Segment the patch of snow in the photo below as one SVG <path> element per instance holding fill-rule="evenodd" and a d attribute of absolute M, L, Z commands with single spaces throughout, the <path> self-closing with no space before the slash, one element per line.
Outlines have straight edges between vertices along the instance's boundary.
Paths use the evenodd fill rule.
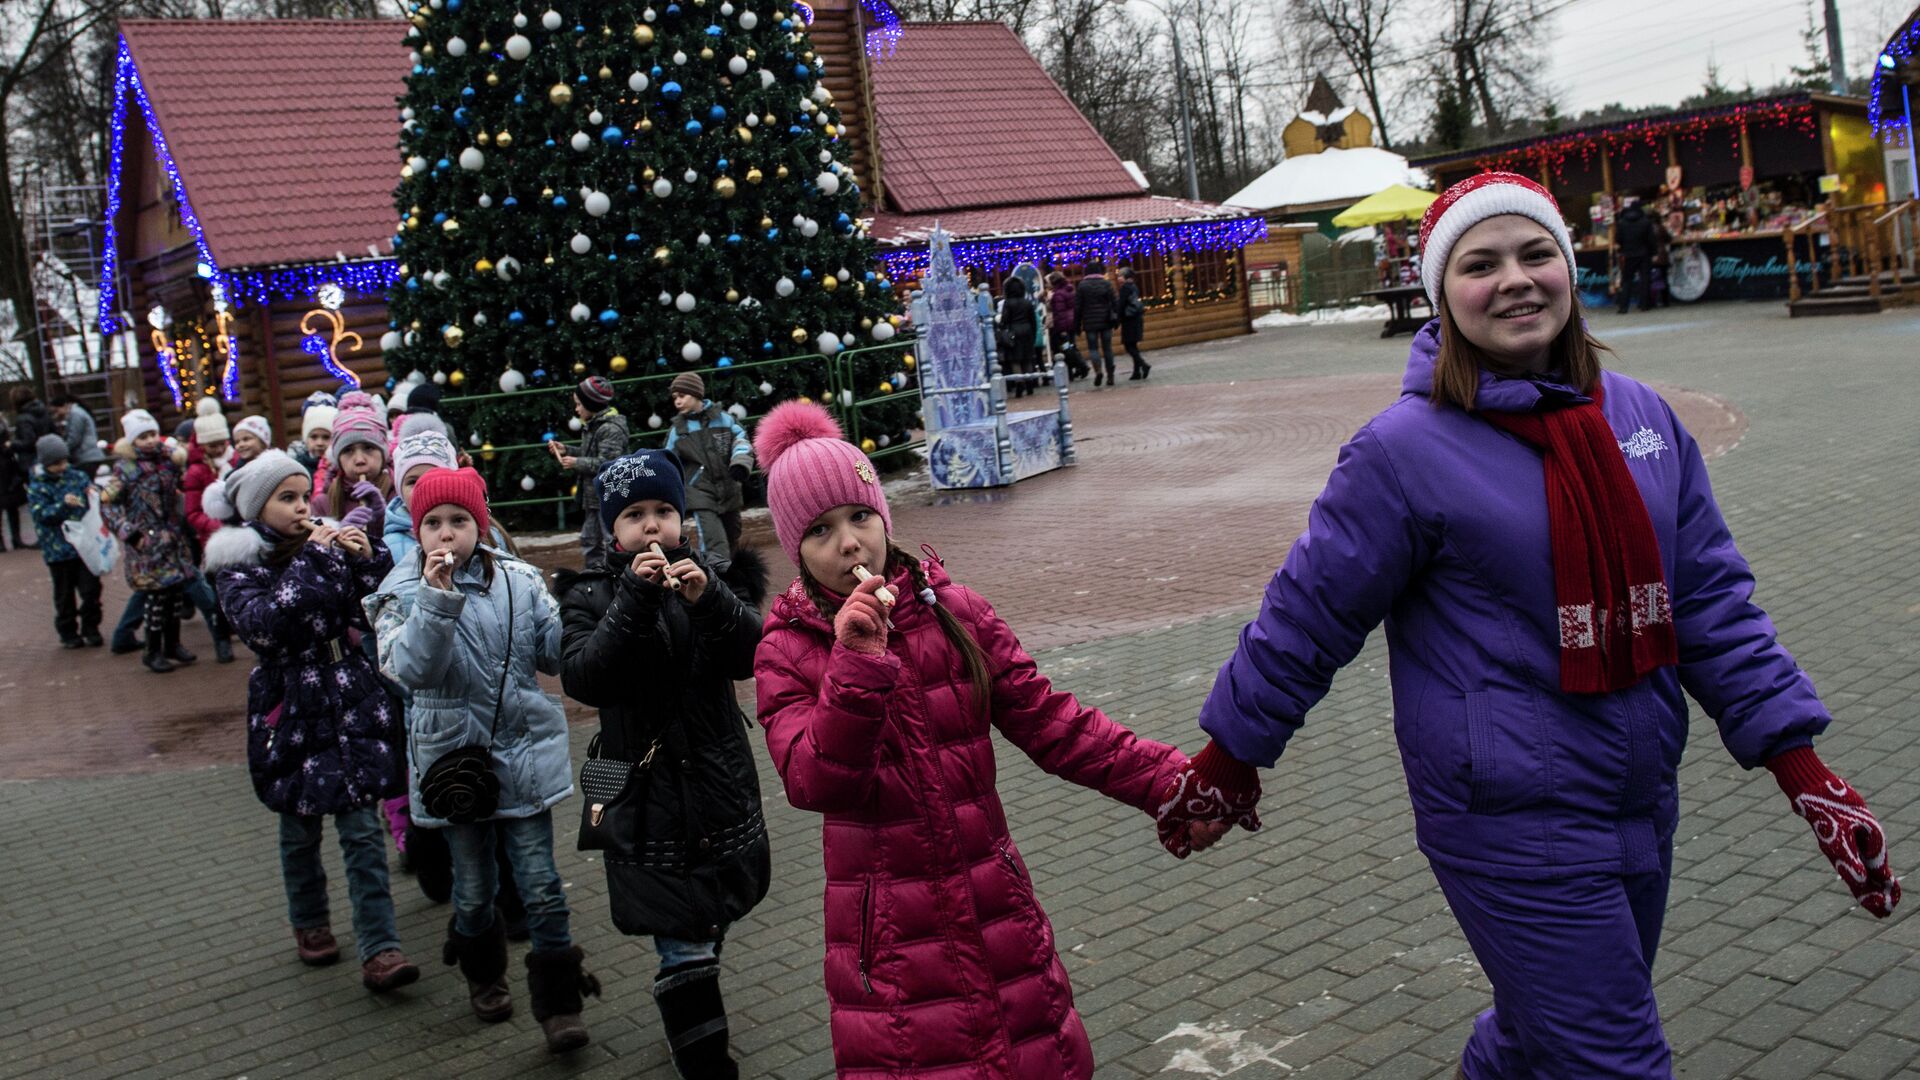
<path fill-rule="evenodd" d="M 1225 200 L 1230 205 L 1266 210 L 1281 207 L 1358 201 L 1397 184 L 1426 188 L 1432 184 L 1425 172 L 1410 166 L 1405 157 L 1377 147 L 1360 147 L 1349 149 L 1329 148 L 1318 153 L 1287 158 Z"/>
<path fill-rule="evenodd" d="M 1162 1072 L 1182 1072 L 1215 1077 L 1229 1076 L 1255 1065 L 1272 1065 L 1290 1073 L 1294 1067 L 1272 1055 L 1301 1037 L 1297 1035 L 1284 1036 L 1268 1047 L 1246 1040 L 1245 1030 L 1230 1030 L 1225 1022 L 1212 1022 L 1203 1026 L 1182 1022 L 1172 1031 L 1155 1040 L 1156 1044 L 1176 1039 L 1194 1039 L 1193 1045 L 1177 1048 Z"/>
<path fill-rule="evenodd" d="M 1258 329 L 1307 325 L 1384 321 L 1390 314 L 1388 306 L 1382 304 L 1357 307 L 1320 309 L 1301 314 L 1273 311 L 1256 319 L 1253 325 Z"/>

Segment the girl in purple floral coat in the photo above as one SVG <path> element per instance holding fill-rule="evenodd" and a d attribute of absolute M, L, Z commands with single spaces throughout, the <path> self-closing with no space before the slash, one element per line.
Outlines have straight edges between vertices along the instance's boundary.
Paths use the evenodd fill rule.
<path fill-rule="evenodd" d="M 347 872 L 363 985 L 377 993 L 415 981 L 420 972 L 400 950 L 389 884 L 379 800 L 400 790 L 396 765 L 402 714 L 353 636 L 370 631 L 360 604 L 393 566 L 387 548 L 356 527 L 320 522 L 310 518 L 311 476 L 282 451 L 269 450 L 228 478 L 228 497 L 246 524 L 220 529 L 207 544 L 205 569 L 215 577 L 226 619 L 259 659 L 248 683 L 248 760 L 255 791 L 265 806 L 279 813 L 283 873 L 298 955 L 308 965 L 325 965 L 339 958 L 330 928 L 326 881 L 319 854 L 323 817 L 333 815 Z"/>

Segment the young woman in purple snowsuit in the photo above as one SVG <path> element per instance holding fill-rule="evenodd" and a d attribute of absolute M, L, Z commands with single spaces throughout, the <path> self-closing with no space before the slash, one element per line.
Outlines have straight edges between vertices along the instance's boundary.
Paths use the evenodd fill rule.
<path fill-rule="evenodd" d="M 1457 184 L 1432 205 L 1422 226 L 1423 282 L 1439 316 L 1416 336 L 1399 400 L 1353 436 L 1199 716 L 1212 741 L 1162 797 L 1162 839 L 1177 856 L 1206 844 L 1193 823 L 1231 821 L 1257 829 L 1258 778 L 1378 623 L 1386 622 L 1397 738 L 1415 812 L 1417 839 L 1495 992 L 1466 1045 L 1459 1075 L 1478 1080 L 1670 1077 L 1673 1067 L 1652 991 L 1651 971 L 1665 909 L 1678 807 L 1676 786 L 1690 694 L 1717 723 L 1724 745 L 1743 768 L 1766 765 L 1862 907 L 1884 918 L 1901 897 L 1881 829 L 1858 794 L 1823 765 L 1811 747 L 1830 715 L 1752 597 L 1754 580 L 1713 499 L 1699 448 L 1665 402 L 1646 385 L 1602 369 L 1573 301 L 1571 239 L 1551 195 L 1524 177 L 1491 172 Z"/>

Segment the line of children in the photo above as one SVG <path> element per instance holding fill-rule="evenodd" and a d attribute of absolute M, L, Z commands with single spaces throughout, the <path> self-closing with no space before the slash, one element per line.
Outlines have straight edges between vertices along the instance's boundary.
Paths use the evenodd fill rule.
<path fill-rule="evenodd" d="M 725 576 L 693 546 L 684 526 L 689 500 L 679 459 L 670 451 L 642 450 L 606 465 L 594 480 L 601 523 L 612 543 L 607 566 L 558 576 L 563 618 L 563 687 L 570 697 L 601 710 L 597 756 L 639 764 L 649 778 L 640 834 L 604 856 L 614 926 L 628 935 L 651 935 L 661 963 L 652 986 L 674 1063 L 682 1077 L 716 1080 L 740 1075 L 728 1052 L 729 1030 L 719 983 L 719 956 L 729 927 L 765 897 L 771 878 L 770 853 L 747 726 L 736 701 L 733 681 L 750 677 L 760 630 L 757 606 L 765 591 L 765 565 L 750 551 L 737 549 Z"/>
<path fill-rule="evenodd" d="M 63 648 L 99 647 L 103 644 L 100 628 L 102 613 L 100 579 L 89 569 L 61 531 L 65 522 L 82 518 L 88 511 L 91 478 L 84 470 L 70 465 L 68 444 L 60 434 L 41 435 L 35 446 L 39 471 L 27 486 L 27 503 L 40 540 L 41 553 L 52 580 L 56 630 Z"/>
<path fill-rule="evenodd" d="M 552 1053 L 585 1046 L 590 1036 L 581 1018 L 583 995 L 599 995 L 599 983 L 583 969 L 584 952 L 572 942 L 567 905 L 555 861 L 552 806 L 573 792 L 566 720 L 560 701 L 540 690 L 536 673 L 558 674 L 560 661 L 560 610 L 535 568 L 481 544 L 489 519 L 484 482 L 474 470 L 434 468 L 417 480 L 408 501 L 421 551 L 394 567 L 365 605 L 377 631 L 381 670 L 414 694 L 407 712 L 411 818 L 415 823 L 444 830 L 452 856 L 454 910 L 444 954 L 468 979 L 470 1006 L 481 1021 L 500 1022 L 511 1016 L 505 929 L 496 909 L 496 843 L 504 843 L 525 908 L 533 949 L 526 959 L 531 1006 Z M 443 754 L 481 747 L 498 792 L 492 811 L 471 820 L 434 815 L 423 796 L 423 779 Z"/>
<path fill-rule="evenodd" d="M 420 972 L 400 950 L 377 802 L 397 788 L 401 710 L 349 634 L 370 629 L 361 603 L 393 565 L 385 548 L 356 527 L 314 523 L 310 508 L 311 477 L 286 453 L 270 449 L 229 479 L 229 496 L 246 525 L 219 529 L 207 547 L 207 569 L 216 576 L 227 617 L 257 658 L 248 690 L 248 760 L 256 795 L 279 815 L 283 875 L 298 958 L 310 965 L 327 965 L 338 959 L 338 947 L 330 929 L 325 873 L 319 857 L 323 817 L 333 816 L 347 872 L 363 985 L 378 993 L 416 981 Z"/>

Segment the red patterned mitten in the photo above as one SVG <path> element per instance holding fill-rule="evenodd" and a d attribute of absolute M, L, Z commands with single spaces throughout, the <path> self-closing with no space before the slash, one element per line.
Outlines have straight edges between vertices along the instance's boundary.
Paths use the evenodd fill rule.
<path fill-rule="evenodd" d="M 1194 849 L 1187 826 L 1197 822 L 1231 822 L 1251 832 L 1260 830 L 1261 824 L 1255 808 L 1262 793 L 1256 769 L 1235 759 L 1215 743 L 1211 742 L 1167 783 L 1156 803 L 1156 818 L 1159 840 L 1177 858 L 1185 859 Z"/>
<path fill-rule="evenodd" d="M 1783 752 L 1766 763 L 1798 815 L 1811 823 L 1818 845 L 1862 907 L 1881 919 L 1890 915 L 1902 896 L 1900 881 L 1889 868 L 1885 833 L 1856 790 L 1830 771 L 1809 746 Z"/>

